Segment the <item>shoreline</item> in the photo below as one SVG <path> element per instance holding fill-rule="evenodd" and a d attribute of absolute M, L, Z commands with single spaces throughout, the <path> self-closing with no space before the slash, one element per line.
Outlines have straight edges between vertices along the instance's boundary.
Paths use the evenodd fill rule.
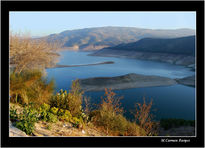
<path fill-rule="evenodd" d="M 156 61 L 157 62 L 169 63 L 171 64 L 184 66 L 191 69 L 195 70 L 195 58 L 191 56 L 183 55 L 172 54 L 164 53 L 152 53 L 144 52 L 128 51 L 109 49 L 104 49 L 100 50 L 90 54 L 88 54 L 88 56 L 92 56 L 107 57 L 111 57 L 126 58 L 142 60 Z"/>

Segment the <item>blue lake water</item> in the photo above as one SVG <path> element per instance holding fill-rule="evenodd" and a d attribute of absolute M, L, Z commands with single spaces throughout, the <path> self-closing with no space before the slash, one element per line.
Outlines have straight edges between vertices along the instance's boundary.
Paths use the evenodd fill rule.
<path fill-rule="evenodd" d="M 69 90 L 73 79 L 84 78 L 104 76 L 117 76 L 126 74 L 130 73 L 134 73 L 148 75 L 152 75 L 163 76 L 171 78 L 182 78 L 188 76 L 194 75 L 194 72 L 189 69 L 182 66 L 179 66 L 166 63 L 157 62 L 140 60 L 124 58 L 102 57 L 92 56 L 88 56 L 89 52 L 62 51 L 60 53 L 61 56 L 58 64 L 66 65 L 87 64 L 95 63 L 97 62 L 112 61 L 116 62 L 114 64 L 110 64 L 90 66 L 73 67 L 57 68 L 47 69 L 47 75 L 49 79 L 55 79 L 56 85 L 56 91 L 60 91 L 58 90 L 63 89 Z M 125 111 L 125 115 L 129 118 L 133 118 L 129 112 L 130 110 L 134 110 L 135 104 L 138 102 L 143 102 L 143 97 L 149 100 L 151 99 L 153 100 L 153 104 L 152 108 L 154 109 L 153 114 L 155 115 L 155 119 L 168 118 L 179 118 L 195 120 L 195 88 L 187 86 L 177 84 L 177 85 L 158 87 L 134 88 L 135 89 L 118 90 L 114 91 L 120 96 L 125 96 L 121 101 L 123 107 Z M 91 97 L 91 103 L 99 103 L 101 99 L 100 99 L 104 94 L 103 90 L 100 92 L 86 92 L 85 95 Z"/>

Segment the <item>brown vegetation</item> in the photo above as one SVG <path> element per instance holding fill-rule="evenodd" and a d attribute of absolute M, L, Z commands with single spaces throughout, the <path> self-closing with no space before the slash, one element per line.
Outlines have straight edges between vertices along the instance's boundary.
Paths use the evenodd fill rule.
<path fill-rule="evenodd" d="M 128 121 L 123 115 L 123 110 L 120 106 L 120 102 L 119 101 L 123 98 L 116 97 L 116 94 L 110 89 L 105 89 L 105 98 L 102 98 L 102 102 L 99 107 L 99 109 L 92 112 L 91 111 L 92 120 L 96 126 L 98 126 L 101 130 L 105 132 L 109 135 L 118 136 L 140 136 L 145 135 L 145 134 L 144 130 L 139 127 L 136 123 Z"/>
<path fill-rule="evenodd" d="M 10 56 L 10 64 L 14 64 L 15 66 L 15 73 L 20 73 L 24 70 L 33 69 L 39 69 L 43 70 L 43 69 L 52 65 L 55 64 L 57 55 L 55 54 L 54 50 L 60 47 L 60 44 L 56 43 L 49 43 L 44 40 L 35 40 L 30 37 L 26 35 L 14 34 L 10 33 L 10 40 L 9 38 L 10 48 L 9 52 Z"/>
<path fill-rule="evenodd" d="M 136 104 L 136 112 L 135 117 L 136 121 L 139 125 L 139 126 L 145 130 L 147 135 L 152 135 L 157 134 L 158 128 L 157 130 L 158 126 L 158 123 L 152 121 L 152 115 L 150 111 L 151 111 L 152 103 L 152 99 L 148 105 L 146 102 L 144 97 L 143 99 L 143 104 L 137 103 Z"/>
<path fill-rule="evenodd" d="M 25 104 L 29 104 L 29 102 L 32 102 L 36 104 L 36 105 L 40 105 L 44 103 L 48 103 L 50 99 L 53 94 L 54 88 L 54 81 L 49 81 L 51 82 L 47 83 L 45 78 L 42 77 L 42 73 L 40 71 L 36 70 L 30 71 L 24 70 L 24 71 L 19 74 L 20 73 L 16 73 L 12 72 L 10 75 L 10 89 L 9 93 L 10 97 L 10 101 L 16 103 Z"/>

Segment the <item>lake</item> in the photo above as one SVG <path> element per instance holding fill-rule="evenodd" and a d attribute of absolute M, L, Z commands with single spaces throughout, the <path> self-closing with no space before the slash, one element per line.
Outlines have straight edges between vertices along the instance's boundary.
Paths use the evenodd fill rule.
<path fill-rule="evenodd" d="M 108 61 L 114 61 L 114 64 L 109 64 L 89 66 L 75 67 L 56 68 L 46 69 L 47 73 L 48 79 L 55 79 L 56 85 L 56 91 L 63 89 L 69 90 L 73 79 L 74 80 L 80 78 L 100 77 L 113 76 L 117 76 L 132 73 L 148 75 L 152 75 L 163 76 L 171 78 L 182 78 L 188 76 L 194 75 L 195 72 L 191 71 L 187 68 L 183 66 L 174 65 L 166 63 L 150 61 L 132 59 L 124 58 L 106 57 L 88 56 L 91 52 L 60 51 L 59 64 L 66 65 L 89 64 Z M 158 87 L 154 87 L 138 88 L 122 90 L 115 90 L 116 94 L 124 97 L 121 101 L 123 107 L 125 111 L 124 115 L 128 118 L 132 119 L 132 116 L 129 112 L 134 110 L 135 104 L 138 102 L 142 103 L 144 97 L 149 100 L 152 99 L 153 101 L 153 113 L 156 120 L 163 118 L 179 118 L 186 119 L 195 120 L 195 88 L 187 86 L 177 84 L 177 85 Z M 102 100 L 100 99 L 104 94 L 104 92 L 86 92 L 85 95 L 91 97 L 91 103 L 98 103 Z"/>

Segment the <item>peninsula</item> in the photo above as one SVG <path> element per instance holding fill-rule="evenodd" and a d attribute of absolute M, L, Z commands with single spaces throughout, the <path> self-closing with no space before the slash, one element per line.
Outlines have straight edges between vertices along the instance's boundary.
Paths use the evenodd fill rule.
<path fill-rule="evenodd" d="M 105 61 L 107 62 L 102 62 L 89 64 L 85 64 L 73 65 L 61 65 L 57 64 L 53 66 L 47 68 L 59 68 L 70 67 L 74 67 L 87 66 L 101 65 L 104 64 L 114 64 L 114 62 L 112 61 Z"/>

